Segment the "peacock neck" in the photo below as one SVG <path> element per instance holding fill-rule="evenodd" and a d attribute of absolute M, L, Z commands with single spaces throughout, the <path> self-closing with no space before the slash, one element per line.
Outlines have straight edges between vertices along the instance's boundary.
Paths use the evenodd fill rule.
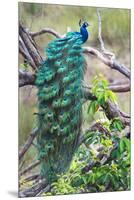
<path fill-rule="evenodd" d="M 80 32 L 82 36 L 83 43 L 87 41 L 86 40 L 88 39 L 88 32 L 85 26 L 84 28 L 83 25 L 80 29 Z"/>

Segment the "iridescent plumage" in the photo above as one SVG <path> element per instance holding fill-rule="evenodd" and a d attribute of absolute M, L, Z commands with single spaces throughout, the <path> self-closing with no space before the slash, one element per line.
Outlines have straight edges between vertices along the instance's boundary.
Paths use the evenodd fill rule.
<path fill-rule="evenodd" d="M 81 131 L 82 111 L 82 100 L 83 96 L 81 87 L 83 79 L 85 66 L 85 62 L 83 54 L 82 55 L 83 50 L 80 46 L 88 39 L 88 33 L 86 29 L 88 23 L 84 22 L 80 28 L 80 32 L 71 32 L 67 33 L 65 37 L 56 39 L 49 43 L 47 48 L 45 49 L 47 58 L 42 63 L 37 74 L 36 82 L 35 82 L 38 89 L 38 122 L 39 130 L 37 138 L 37 144 L 39 151 L 39 159 L 41 159 L 41 176 L 47 178 L 48 181 L 51 181 L 56 178 L 58 174 L 65 171 L 69 166 L 73 155 L 77 147 L 77 142 Z"/>

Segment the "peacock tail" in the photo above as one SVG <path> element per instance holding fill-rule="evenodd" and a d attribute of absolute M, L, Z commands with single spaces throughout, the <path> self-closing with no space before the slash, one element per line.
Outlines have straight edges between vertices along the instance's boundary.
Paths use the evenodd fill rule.
<path fill-rule="evenodd" d="M 81 45 L 83 44 L 82 36 L 75 32 L 69 32 L 64 38 L 60 38 L 56 39 L 49 43 L 46 49 L 45 48 L 47 58 L 40 65 L 35 83 L 38 88 L 38 112 L 37 116 L 38 124 L 39 131 L 37 137 L 37 145 L 39 154 L 39 158 L 41 161 L 41 176 L 45 178 L 50 182 L 56 179 L 57 175 L 65 171 L 69 168 L 73 155 L 77 147 L 78 138 L 81 131 L 82 115 L 82 101 L 83 97 L 82 88 L 82 83 L 84 75 L 85 66 L 85 62 Z"/>

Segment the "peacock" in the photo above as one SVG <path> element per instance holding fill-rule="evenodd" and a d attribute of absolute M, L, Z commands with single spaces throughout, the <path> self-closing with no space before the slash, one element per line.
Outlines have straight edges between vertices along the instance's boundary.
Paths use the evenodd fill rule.
<path fill-rule="evenodd" d="M 66 171 L 69 167 L 73 156 L 77 148 L 77 143 L 81 132 L 82 116 L 82 105 L 83 99 L 82 84 L 84 76 L 84 72 L 86 67 L 86 63 L 83 54 L 82 44 L 86 42 L 88 38 L 88 33 L 87 29 L 88 23 L 80 20 L 79 24 L 80 28 L 80 32 L 68 32 L 65 36 L 61 38 L 57 38 L 50 42 L 45 50 L 46 55 L 46 59 L 41 62 L 39 69 L 36 75 L 36 79 L 35 83 L 38 89 L 37 93 L 38 99 L 38 111 L 37 115 L 38 127 L 37 142 L 38 154 L 38 158 L 41 162 L 41 177 L 47 179 L 49 183 L 57 179 L 57 175 L 62 173 Z"/>

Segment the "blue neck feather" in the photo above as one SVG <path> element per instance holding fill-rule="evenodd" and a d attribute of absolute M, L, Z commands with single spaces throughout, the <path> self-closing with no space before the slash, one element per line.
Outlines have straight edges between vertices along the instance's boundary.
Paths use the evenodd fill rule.
<path fill-rule="evenodd" d="M 85 25 L 83 24 L 80 28 L 80 33 L 82 36 L 83 43 L 87 41 L 88 37 L 88 32 Z"/>

